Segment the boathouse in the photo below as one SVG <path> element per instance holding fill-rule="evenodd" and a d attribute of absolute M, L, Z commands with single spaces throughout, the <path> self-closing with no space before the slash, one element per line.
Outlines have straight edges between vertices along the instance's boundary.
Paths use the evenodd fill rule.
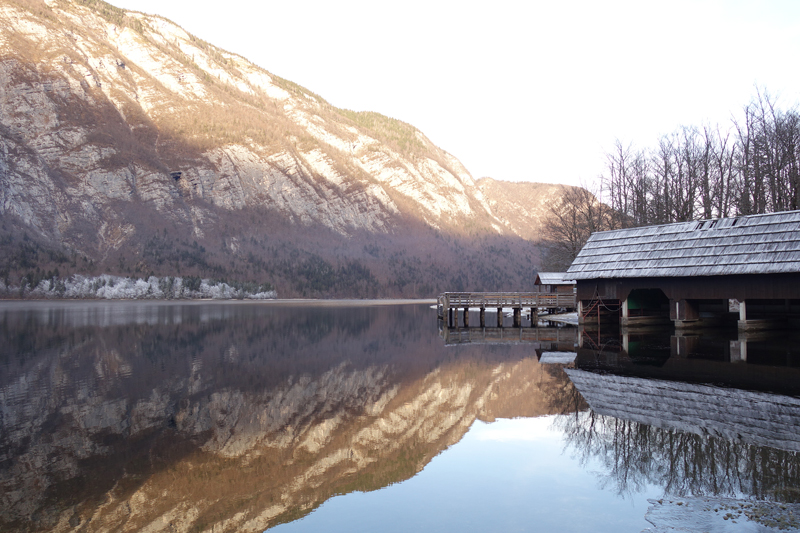
<path fill-rule="evenodd" d="M 575 279 L 570 279 L 566 273 L 560 272 L 538 272 L 535 279 L 534 285 L 538 287 L 540 292 L 573 294 L 576 283 Z"/>
<path fill-rule="evenodd" d="M 735 322 L 744 330 L 800 324 L 800 211 L 787 212 L 688 222 L 599 232 L 592 235 L 566 273 L 576 280 L 580 323 L 586 324 L 618 321 L 624 326 L 650 325 L 671 320 L 677 328 L 717 325 L 726 321 Z"/>

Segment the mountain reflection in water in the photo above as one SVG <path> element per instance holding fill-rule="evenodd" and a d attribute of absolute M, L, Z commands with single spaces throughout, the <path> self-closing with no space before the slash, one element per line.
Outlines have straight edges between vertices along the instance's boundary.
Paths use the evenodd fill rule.
<path fill-rule="evenodd" d="M 468 346 L 452 349 L 441 346 L 427 305 L 346 306 L 228 303 L 36 302 L 1 304 L 0 317 L 0 529 L 34 531 L 104 530 L 137 531 L 257 531 L 303 516 L 336 494 L 377 489 L 413 476 L 444 449 L 459 441 L 475 420 L 538 416 L 586 409 L 585 405 L 559 367 L 541 365 L 527 346 Z"/>
<path fill-rule="evenodd" d="M 569 466 L 573 457 L 600 482 L 603 493 L 614 499 L 668 496 L 751 498 L 781 502 L 800 501 L 800 407 L 795 339 L 771 343 L 768 337 L 728 338 L 719 334 L 676 336 L 670 333 L 599 338 L 573 328 L 545 327 L 537 331 L 448 331 L 443 343 L 428 305 L 281 303 L 15 302 L 0 305 L 0 531 L 259 531 L 302 518 L 336 495 L 373 491 L 450 466 L 447 477 L 461 476 L 462 486 L 484 469 L 499 487 L 510 482 L 498 477 L 498 461 L 516 474 L 515 483 L 539 483 L 513 505 L 530 507 L 532 493 L 558 530 L 622 530 L 593 522 L 605 508 L 607 517 L 618 513 L 604 497 L 575 493 L 585 481 L 569 486 L 552 471 Z M 493 430 L 486 425 L 497 418 L 544 417 L 557 444 L 530 433 L 516 445 L 523 455 L 502 457 L 504 448 L 489 448 L 497 456 L 479 466 L 460 451 Z M 585 512 L 553 511 L 551 495 L 572 510 L 572 493 Z M 524 520 L 523 530 L 545 522 L 530 514 L 512 516 L 509 523 Z M 475 490 L 473 509 L 495 496 Z M 491 426 L 513 433 L 522 425 L 509 421 Z M 494 523 L 493 512 L 507 503 L 482 510 L 486 525 Z M 540 473 L 526 470 L 539 455 Z M 516 489 L 497 490 L 501 500 Z"/>

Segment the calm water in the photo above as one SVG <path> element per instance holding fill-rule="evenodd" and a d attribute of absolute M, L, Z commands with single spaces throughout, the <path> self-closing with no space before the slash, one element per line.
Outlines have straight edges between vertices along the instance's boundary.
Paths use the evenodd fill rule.
<path fill-rule="evenodd" d="M 429 305 L 81 302 L 0 303 L 0 530 L 5 531 L 329 531 L 640 531 L 688 516 L 709 532 L 734 527 L 709 506 L 753 500 L 789 504 L 800 500 L 800 340 L 788 334 L 739 338 L 735 332 L 676 337 L 668 332 L 645 336 L 598 335 L 563 327 L 442 332 Z"/>

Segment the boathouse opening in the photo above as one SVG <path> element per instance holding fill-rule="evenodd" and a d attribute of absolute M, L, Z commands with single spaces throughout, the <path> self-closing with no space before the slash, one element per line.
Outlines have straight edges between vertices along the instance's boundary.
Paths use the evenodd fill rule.
<path fill-rule="evenodd" d="M 632 290 L 622 302 L 621 311 L 621 325 L 626 326 L 635 325 L 652 325 L 669 323 L 669 299 L 660 288 L 642 288 Z"/>

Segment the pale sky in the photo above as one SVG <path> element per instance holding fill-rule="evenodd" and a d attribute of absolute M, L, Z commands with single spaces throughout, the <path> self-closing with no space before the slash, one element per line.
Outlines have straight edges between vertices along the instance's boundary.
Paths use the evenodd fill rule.
<path fill-rule="evenodd" d="M 563 2 L 412 0 L 391 3 L 362 0 L 288 0 L 259 2 L 251 0 L 110 0 L 116 6 L 163 16 L 210 43 L 241 55 L 270 72 L 306 87 L 337 107 L 378 112 L 412 124 L 461 161 L 475 178 L 487 176 L 502 180 L 589 184 L 605 171 L 605 153 L 611 150 L 616 139 L 642 147 L 655 146 L 659 137 L 683 125 L 730 124 L 730 120 L 755 94 L 757 86 L 771 92 L 785 109 L 800 102 L 800 1 L 626 0 L 582 0 Z"/>

